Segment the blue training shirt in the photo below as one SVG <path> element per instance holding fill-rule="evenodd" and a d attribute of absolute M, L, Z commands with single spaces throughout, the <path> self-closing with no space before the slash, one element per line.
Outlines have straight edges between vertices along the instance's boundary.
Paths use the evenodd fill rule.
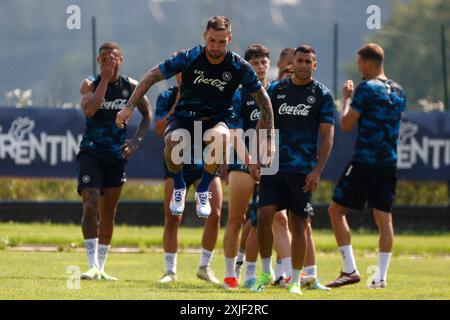
<path fill-rule="evenodd" d="M 356 89 L 350 106 L 361 115 L 358 121 L 357 137 L 353 159 L 364 164 L 387 166 L 396 166 L 397 160 L 397 142 L 399 134 L 400 122 L 402 114 L 405 110 L 406 106 L 406 98 L 404 90 L 396 83 L 391 80 L 385 80 L 377 79 L 362 82 Z"/>
<path fill-rule="evenodd" d="M 175 109 L 175 116 L 197 119 L 206 118 L 225 120 L 232 116 L 232 98 L 236 90 L 240 84 L 245 88 L 251 92 L 255 92 L 261 88 L 261 83 L 252 67 L 243 59 L 238 55 L 231 51 L 227 51 L 225 59 L 219 64 L 212 64 L 208 61 L 204 50 L 204 46 L 199 45 L 187 51 L 183 51 L 177 55 L 170 58 L 159 65 L 159 69 L 165 79 L 170 78 L 178 73 L 182 72 L 182 79 L 180 91 L 181 97 Z"/>
<path fill-rule="evenodd" d="M 330 90 L 317 80 L 313 80 L 309 83 L 305 85 L 295 85 L 290 78 L 288 78 L 272 83 L 269 87 L 268 92 L 271 99 L 275 120 L 275 129 L 279 129 L 279 171 L 282 172 L 308 174 L 317 165 L 317 142 L 319 134 L 319 127 L 321 123 L 328 123 L 334 125 L 334 102 Z"/>
<path fill-rule="evenodd" d="M 109 83 L 106 92 L 105 97 L 98 110 L 92 118 L 86 118 L 86 128 L 80 146 L 80 151 L 85 151 L 92 152 L 115 160 L 126 161 L 122 156 L 122 147 L 126 138 L 126 127 L 123 129 L 118 128 L 115 123 L 117 113 L 124 108 L 133 90 L 132 85 L 128 77 L 120 75 L 117 81 Z M 97 87 L 101 79 L 100 75 L 88 78 L 92 80 L 95 88 Z"/>

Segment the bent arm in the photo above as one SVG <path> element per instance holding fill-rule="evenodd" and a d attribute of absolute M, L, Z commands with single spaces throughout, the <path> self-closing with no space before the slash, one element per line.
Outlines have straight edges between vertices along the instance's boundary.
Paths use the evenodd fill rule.
<path fill-rule="evenodd" d="M 138 102 L 144 97 L 145 93 L 149 90 L 151 86 L 160 81 L 165 80 L 158 66 L 146 72 L 133 92 L 130 98 L 127 103 L 126 107 L 133 109 L 136 107 Z"/>
<path fill-rule="evenodd" d="M 93 117 L 100 107 L 100 106 L 104 99 L 107 90 L 108 82 L 102 78 L 99 83 L 95 89 L 93 83 L 90 79 L 86 79 L 82 81 L 80 88 L 81 102 L 82 109 L 85 116 L 89 118 Z"/>

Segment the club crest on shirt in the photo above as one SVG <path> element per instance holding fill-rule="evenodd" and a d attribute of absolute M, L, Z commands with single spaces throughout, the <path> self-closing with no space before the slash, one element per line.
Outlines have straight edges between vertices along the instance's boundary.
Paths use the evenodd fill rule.
<path fill-rule="evenodd" d="M 230 81 L 232 77 L 231 73 L 227 71 L 225 71 L 224 73 L 223 71 L 222 78 L 225 81 Z"/>
<path fill-rule="evenodd" d="M 309 104 L 314 104 L 316 102 L 316 98 L 313 96 L 308 96 L 307 101 Z"/>
<path fill-rule="evenodd" d="M 129 91 L 127 89 L 123 89 L 122 92 L 122 96 L 126 98 L 129 96 Z"/>

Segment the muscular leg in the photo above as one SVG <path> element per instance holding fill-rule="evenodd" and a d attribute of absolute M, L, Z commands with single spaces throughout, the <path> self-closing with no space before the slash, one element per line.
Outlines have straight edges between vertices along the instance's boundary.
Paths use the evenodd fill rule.
<path fill-rule="evenodd" d="M 99 238 L 98 251 L 97 255 L 98 257 L 99 269 L 104 272 L 105 265 L 113 233 L 114 227 L 114 222 L 119 200 L 122 190 L 122 186 L 117 187 L 107 188 L 103 189 L 103 195 L 100 200 L 99 207 L 99 215 L 100 219 L 99 224 Z M 111 277 L 106 274 L 102 273 L 102 277 L 106 277 L 108 281 L 109 280 L 118 280 Z"/>
<path fill-rule="evenodd" d="M 215 174 L 225 162 L 224 161 L 229 140 L 230 136 L 229 130 L 226 126 L 220 123 L 205 132 L 204 138 L 207 145 L 206 155 L 205 160 L 204 171 L 200 182 L 197 188 L 197 192 L 203 192 L 207 191 L 210 184 L 213 179 Z"/>
<path fill-rule="evenodd" d="M 100 198 L 100 189 L 86 188 L 81 190 L 81 194 L 83 203 L 83 214 L 81 223 L 83 236 L 85 240 L 84 242 L 88 260 L 89 270 L 80 277 L 83 279 L 92 279 L 98 277 L 98 271 L 95 271 L 99 266 L 97 255 L 98 245 L 98 210 Z"/>
<path fill-rule="evenodd" d="M 276 279 L 277 283 L 280 277 L 291 277 L 292 270 L 291 251 L 291 233 L 289 229 L 289 225 L 287 217 L 286 211 L 278 211 L 275 215 L 272 225 L 274 246 L 277 253 L 276 275 Z"/>
<path fill-rule="evenodd" d="M 221 180 L 219 177 L 215 177 L 211 183 L 209 189 L 212 195 L 210 203 L 211 205 L 211 213 L 206 220 L 203 231 L 202 242 L 202 247 L 198 271 L 197 274 L 198 278 L 216 284 L 220 283 L 212 270 L 209 266 L 211 261 L 217 240 L 220 227 L 220 221 L 222 206 L 222 189 Z"/>
<path fill-rule="evenodd" d="M 391 252 L 393 244 L 394 234 L 392 219 L 392 214 L 390 213 L 381 211 L 377 209 L 374 209 L 374 218 L 378 228 L 379 232 L 379 252 Z"/>
<path fill-rule="evenodd" d="M 315 254 L 315 245 L 312 233 L 311 219 L 308 219 L 307 230 L 307 247 L 305 259 L 305 264 L 304 262 L 305 267 L 316 265 Z"/>
<path fill-rule="evenodd" d="M 164 283 L 169 282 L 176 280 L 177 264 L 178 236 L 178 229 L 182 219 L 182 215 L 174 215 L 171 213 L 169 205 L 170 203 L 173 191 L 173 185 L 174 183 L 172 178 L 166 178 L 164 186 L 164 213 L 165 219 L 163 235 L 164 263 L 165 261 L 165 275 L 161 278 L 160 282 Z"/>
<path fill-rule="evenodd" d="M 292 262 L 293 276 L 292 281 L 300 285 L 300 273 L 304 265 L 304 261 L 306 252 L 307 242 L 307 219 L 301 217 L 295 214 L 290 213 L 290 224 L 292 232 L 292 242 L 291 246 L 292 250 L 291 257 L 292 255 Z"/>
<path fill-rule="evenodd" d="M 225 278 L 237 278 L 235 267 L 239 241 L 239 233 L 242 225 L 245 220 L 245 216 L 247 211 L 249 200 L 254 189 L 255 182 L 246 172 L 232 171 L 229 175 L 229 194 L 228 219 L 224 236 L 223 243 L 226 266 Z"/>
<path fill-rule="evenodd" d="M 113 234 L 115 216 L 117 209 L 119 200 L 122 190 L 122 186 L 118 186 L 120 187 L 108 188 L 103 189 L 103 195 L 100 200 L 99 207 L 99 244 L 108 245 L 111 243 L 112 234 Z"/>
<path fill-rule="evenodd" d="M 216 177 L 212 182 L 209 189 L 212 194 L 212 197 L 210 202 L 211 206 L 211 212 L 210 216 L 206 219 L 204 228 L 203 232 L 202 243 L 203 248 L 209 251 L 213 251 L 215 247 L 217 240 L 220 227 L 220 221 L 222 206 L 222 187 L 220 178 Z"/>
<path fill-rule="evenodd" d="M 394 233 L 392 219 L 392 214 L 389 212 L 384 212 L 378 209 L 374 209 L 374 218 L 379 230 L 379 241 L 378 264 L 379 269 L 374 278 L 375 283 L 379 283 L 382 279 L 386 284 L 387 280 L 387 276 L 391 255 L 393 244 L 394 237 Z"/>
<path fill-rule="evenodd" d="M 239 233 L 242 225 L 245 220 L 245 215 L 247 211 L 249 200 L 252 194 L 255 182 L 246 172 L 232 171 L 229 176 L 229 196 L 228 219 L 223 242 L 225 258 L 232 258 L 236 257 L 238 248 L 239 238 Z"/>
<path fill-rule="evenodd" d="M 164 192 L 164 208 L 165 220 L 163 236 L 163 244 L 164 252 L 173 254 L 177 253 L 178 245 L 178 229 L 182 219 L 182 215 L 178 216 L 172 215 L 169 208 L 169 204 L 172 196 L 173 188 L 173 180 L 174 179 L 170 178 L 165 179 Z"/>
<path fill-rule="evenodd" d="M 81 223 L 83 235 L 84 239 L 91 239 L 98 238 L 98 220 L 99 210 L 98 210 L 100 198 L 100 189 L 86 188 L 81 191 L 81 193 L 83 204 L 83 214 Z"/>
<path fill-rule="evenodd" d="M 272 226 L 273 234 L 273 239 L 278 258 L 282 259 L 288 257 L 290 257 L 291 253 L 291 235 L 288 222 L 287 216 L 285 211 L 276 212 Z"/>
<path fill-rule="evenodd" d="M 349 245 L 351 244 L 351 237 L 350 228 L 348 224 L 346 219 L 346 215 L 348 211 L 348 209 L 332 201 L 332 202 L 328 210 L 329 215 L 332 227 L 337 243 L 339 247 Z"/>
<path fill-rule="evenodd" d="M 169 133 L 165 136 L 165 140 L 164 155 L 166 165 L 169 171 L 173 174 L 179 173 L 182 169 L 183 167 L 183 163 L 179 164 L 174 163 L 173 155 L 172 154 L 174 147 L 183 142 L 184 140 L 182 132 L 180 130 L 176 130 L 170 133 Z"/>
<path fill-rule="evenodd" d="M 357 271 L 355 260 L 351 244 L 351 235 L 350 228 L 347 222 L 346 218 L 346 214 L 348 211 L 348 209 L 332 201 L 332 202 L 328 210 L 334 234 L 341 254 L 343 258 L 344 264 L 343 272 L 350 274 Z"/>
<path fill-rule="evenodd" d="M 277 206 L 275 205 L 267 205 L 269 206 L 260 207 L 258 210 L 258 223 L 257 230 L 259 251 L 262 259 L 266 259 L 271 257 L 272 255 L 273 238 L 272 227 L 273 220 L 276 212 Z M 262 272 L 267 272 L 272 269 L 267 270 L 268 266 L 265 266 L 265 270 Z"/>

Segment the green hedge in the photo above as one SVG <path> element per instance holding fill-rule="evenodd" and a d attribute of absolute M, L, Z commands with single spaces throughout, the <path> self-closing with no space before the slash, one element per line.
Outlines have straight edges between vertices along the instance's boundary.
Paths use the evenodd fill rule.
<path fill-rule="evenodd" d="M 22 179 L 0 178 L 0 200 L 35 200 L 39 201 L 54 200 L 80 200 L 76 190 L 76 181 L 72 179 Z M 400 181 L 397 187 L 396 205 L 447 205 L 448 197 L 448 193 L 447 184 L 442 182 L 408 182 Z M 125 184 L 122 200 L 162 200 L 164 192 L 164 185 L 162 181 L 158 180 L 131 180 Z M 322 181 L 318 189 L 314 195 L 314 203 L 320 204 L 329 203 L 333 193 L 335 182 L 326 181 Z M 227 199 L 228 190 L 227 186 L 224 186 L 224 199 Z M 193 200 L 193 191 L 191 190 L 187 198 Z"/>

